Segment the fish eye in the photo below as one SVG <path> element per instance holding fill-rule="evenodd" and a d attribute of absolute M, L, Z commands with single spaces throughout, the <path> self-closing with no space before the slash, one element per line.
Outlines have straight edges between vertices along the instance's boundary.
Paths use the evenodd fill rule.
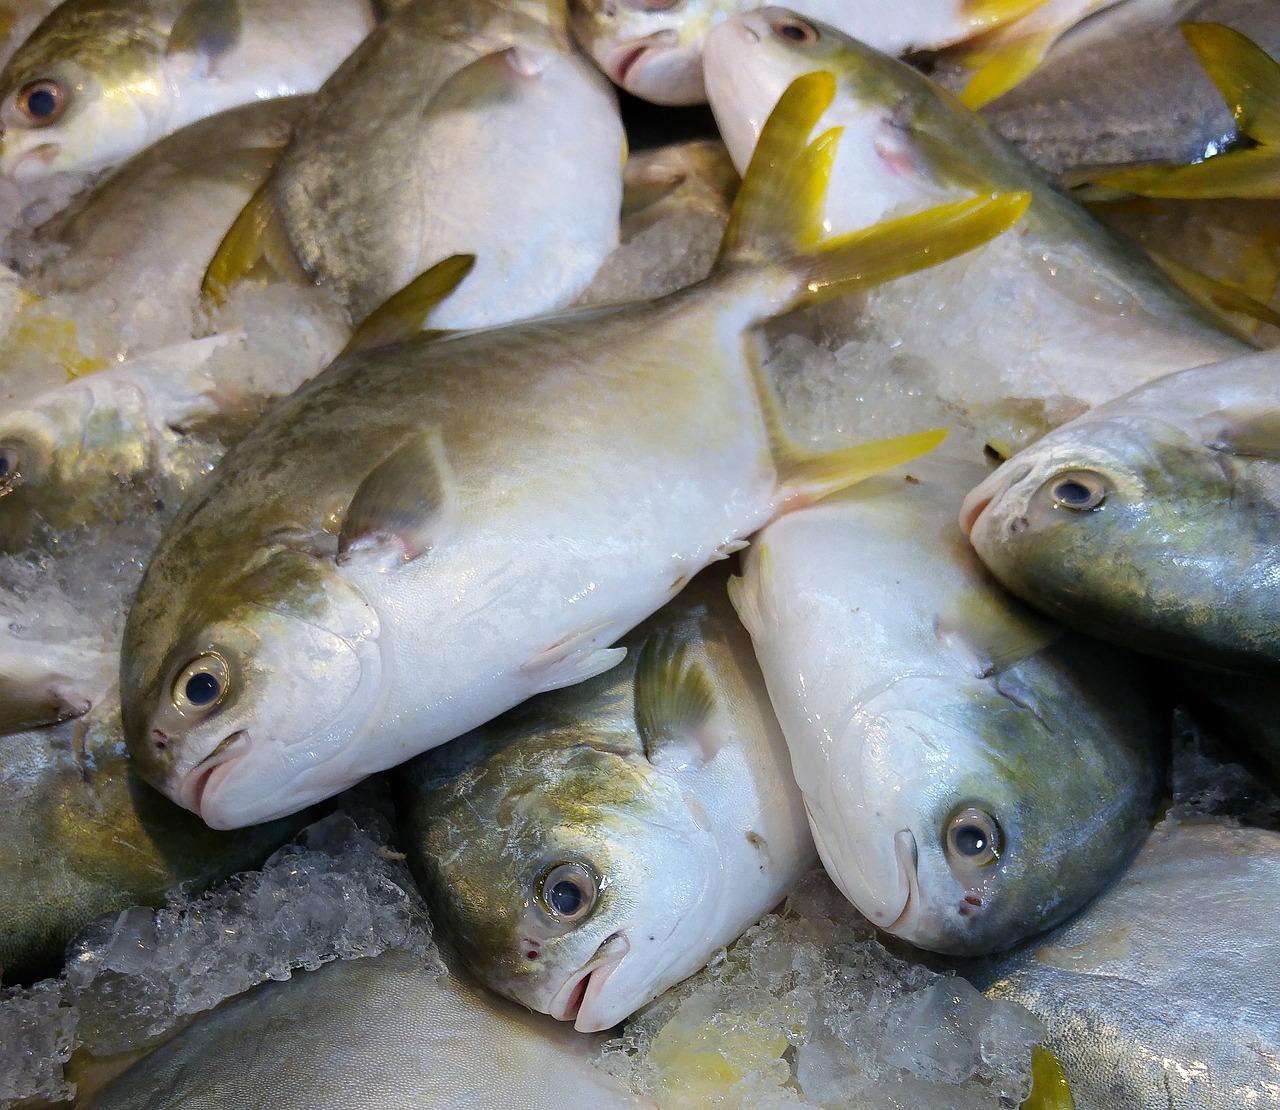
<path fill-rule="evenodd" d="M 543 874 L 538 884 L 537 894 L 539 905 L 554 921 L 572 924 L 584 919 L 593 909 L 598 894 L 598 884 L 592 871 L 580 863 L 564 862 L 553 866 Z"/>
<path fill-rule="evenodd" d="M 18 476 L 19 470 L 19 459 L 18 452 L 11 446 L 0 446 L 0 494 L 9 491 Z"/>
<path fill-rule="evenodd" d="M 1108 490 L 1106 483 L 1100 475 L 1092 471 L 1077 470 L 1066 472 L 1054 478 L 1047 484 L 1056 507 L 1079 512 L 1091 511 L 1099 507 L 1104 503 Z"/>
<path fill-rule="evenodd" d="M 780 18 L 772 22 L 771 28 L 777 36 L 798 44 L 808 45 L 817 42 L 820 36 L 816 28 L 804 21 L 796 18 Z"/>
<path fill-rule="evenodd" d="M 1001 849 L 1001 837 L 998 824 L 990 814 L 975 807 L 966 807 L 952 816 L 947 825 L 945 835 L 946 852 L 952 861 L 978 867 L 987 866 L 999 860 Z"/>
<path fill-rule="evenodd" d="M 43 78 L 27 84 L 20 89 L 16 98 L 16 108 L 32 126 L 39 127 L 48 125 L 60 118 L 66 109 L 69 98 L 65 87 L 55 79 Z"/>
<path fill-rule="evenodd" d="M 224 659 L 216 653 L 209 652 L 201 655 L 185 666 L 179 673 L 173 684 L 171 695 L 174 706 L 181 711 L 207 712 L 223 701 L 229 686 L 229 668 Z"/>

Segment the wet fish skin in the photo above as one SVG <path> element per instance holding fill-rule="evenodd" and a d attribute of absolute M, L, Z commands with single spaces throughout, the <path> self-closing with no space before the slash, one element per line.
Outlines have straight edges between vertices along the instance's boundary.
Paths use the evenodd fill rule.
<path fill-rule="evenodd" d="M 872 335 L 893 348 L 872 388 L 921 363 L 937 368 L 930 386 L 944 404 L 966 415 L 983 438 L 997 441 L 1002 451 L 1014 451 L 1086 409 L 1162 374 L 1247 353 L 1253 346 L 1175 288 L 1134 245 L 1110 233 L 1000 139 L 980 118 L 915 70 L 824 25 L 801 20 L 818 37 L 800 43 L 785 36 L 797 17 L 783 8 L 767 8 L 728 20 L 708 36 L 706 71 L 712 106 L 735 163 L 742 164 L 780 90 L 799 73 L 822 68 L 838 75 L 838 97 L 821 122 L 845 128 L 824 213 L 835 233 L 983 187 L 1024 190 L 1034 198 L 1018 231 L 943 266 L 908 276 L 892 289 L 872 290 L 849 308 L 860 335 Z"/>
<path fill-rule="evenodd" d="M 1160 722 L 1144 690 L 1139 663 L 1043 620 L 1008 596 L 984 573 L 954 522 L 955 503 L 980 467 L 932 457 L 912 464 L 907 479 L 887 475 L 771 524 L 758 535 L 731 596 L 750 632 L 789 746 L 818 849 L 829 874 L 854 905 L 880 928 L 927 950 L 968 955 L 1001 950 L 1062 920 L 1092 898 L 1129 856 L 1147 829 L 1163 783 Z"/>
<path fill-rule="evenodd" d="M 384 1107 L 388 1110 L 466 1110 L 500 1103 L 515 1110 L 541 1110 L 557 1104 L 603 1108 L 651 1107 L 590 1062 L 597 1055 L 592 1039 L 514 1006 L 454 974 L 440 975 L 407 953 L 391 951 L 375 957 L 336 961 L 312 972 L 297 972 L 286 983 L 268 983 L 225 1003 L 142 1060 L 82 1105 L 103 1110 L 175 1107 L 246 1110 L 268 1104 L 286 1110 L 346 1110 L 351 1107 Z"/>
<path fill-rule="evenodd" d="M 383 23 L 321 89 L 272 181 L 270 202 L 278 207 L 289 242 L 306 272 L 335 290 L 357 322 L 418 274 L 452 253 L 476 254 L 476 268 L 453 296 L 429 316 L 428 327 L 449 329 L 491 326 L 561 308 L 580 293 L 617 241 L 624 136 L 613 90 L 569 45 L 561 2 L 476 0 L 417 0 Z M 388 86 L 383 77 L 388 71 L 406 76 Z"/>
<path fill-rule="evenodd" d="M 696 969 L 777 903 L 816 860 L 804 809 L 752 649 L 725 593 L 727 575 L 713 568 L 699 575 L 675 600 L 619 641 L 629 654 L 620 665 L 582 684 L 540 696 L 480 729 L 419 758 L 398 772 L 403 841 L 438 926 L 481 981 L 517 1002 L 591 1032 L 608 1029 Z M 585 910 L 558 914 L 545 891 L 558 881 L 588 897 Z"/>
<path fill-rule="evenodd" d="M 1007 588 L 1040 610 L 1089 633 L 1150 654 L 1203 667 L 1262 676 L 1274 674 L 1280 659 L 1274 591 L 1280 576 L 1280 549 L 1274 525 L 1280 508 L 1280 469 L 1276 467 L 1277 354 L 1265 353 L 1169 375 L 1084 414 L 1009 460 L 967 495 L 960 515 L 978 555 Z"/>
<path fill-rule="evenodd" d="M 23 733 L 0 736 L 0 831 L 6 848 L 0 857 L 0 962 L 5 982 L 29 982 L 58 972 L 65 946 L 92 917 L 142 903 L 161 905 L 167 892 L 181 884 L 196 889 L 257 863 L 298 829 L 306 818 L 294 818 L 232 833 L 214 832 L 192 815 L 159 796 L 136 777 L 123 745 L 118 706 L 111 697 L 78 720 Z"/>
<path fill-rule="evenodd" d="M 1171 819 L 1156 828 L 1135 860 L 1095 903 L 1056 931 L 1003 956 L 961 969 L 963 974 L 991 996 L 1019 1001 L 1048 1025 L 1048 1047 L 1062 1060 L 1078 1110 L 1109 1110 L 1120 1105 L 1140 1110 L 1204 1110 L 1230 1106 L 1267 1105 L 1280 1083 L 1280 988 L 1275 959 L 1280 836 L 1273 831 L 1191 820 L 1178 823 Z"/>
<path fill-rule="evenodd" d="M 314 91 L 371 29 L 374 18 L 366 0 L 293 0 L 286 4 L 254 0 L 68 0 L 50 14 L 0 71 L 0 120 L 4 128 L 0 172 L 19 182 L 37 181 L 59 171 L 86 173 L 117 165 L 146 146 L 196 120 L 250 101 Z"/>

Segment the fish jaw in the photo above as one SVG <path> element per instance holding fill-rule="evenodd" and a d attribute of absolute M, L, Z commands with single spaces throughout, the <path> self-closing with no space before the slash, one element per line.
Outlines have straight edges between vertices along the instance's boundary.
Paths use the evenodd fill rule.
<path fill-rule="evenodd" d="M 605 73 L 618 85 L 631 94 L 656 104 L 676 106 L 705 103 L 706 95 L 702 74 L 701 54 L 679 42 L 674 31 L 660 31 L 637 42 L 624 43 L 609 50 L 600 64 Z"/>
<path fill-rule="evenodd" d="M 625 933 L 619 932 L 606 939 L 589 962 L 567 979 L 553 997 L 548 1007 L 548 1014 L 560 1021 L 572 1022 L 577 1030 L 584 1032 L 595 1032 L 610 1028 L 639 1007 L 633 1006 L 616 1019 L 610 1014 L 618 1007 L 609 1005 L 608 999 L 602 1004 L 601 998 L 610 977 L 632 949 Z"/>

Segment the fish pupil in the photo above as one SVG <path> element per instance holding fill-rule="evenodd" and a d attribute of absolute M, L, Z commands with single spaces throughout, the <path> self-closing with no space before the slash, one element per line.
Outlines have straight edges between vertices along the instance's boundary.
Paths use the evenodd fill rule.
<path fill-rule="evenodd" d="M 966 856 L 975 857 L 984 853 L 988 846 L 988 839 L 984 830 L 976 825 L 964 825 L 957 828 L 954 832 L 954 843 L 957 851 Z"/>
<path fill-rule="evenodd" d="M 26 105 L 28 113 L 35 118 L 40 119 L 46 118 L 53 113 L 57 105 L 56 97 L 52 91 L 46 88 L 39 88 L 32 91 L 28 96 Z"/>
<path fill-rule="evenodd" d="M 1055 497 L 1066 505 L 1085 505 L 1092 499 L 1092 491 L 1082 483 L 1073 479 L 1068 479 L 1059 484 L 1055 491 Z"/>
<path fill-rule="evenodd" d="M 782 35 L 792 41 L 801 42 L 806 40 L 807 35 L 804 29 L 795 24 L 783 24 L 780 29 Z"/>
<path fill-rule="evenodd" d="M 213 675 L 206 673 L 198 673 L 190 677 L 185 686 L 185 693 L 187 698 L 193 705 L 200 706 L 206 705 L 212 702 L 219 696 L 221 689 L 220 683 Z"/>
<path fill-rule="evenodd" d="M 557 912 L 566 916 L 571 916 L 581 909 L 585 901 L 584 893 L 577 883 L 568 879 L 562 879 L 553 885 L 548 892 L 547 899 L 551 907 Z"/>

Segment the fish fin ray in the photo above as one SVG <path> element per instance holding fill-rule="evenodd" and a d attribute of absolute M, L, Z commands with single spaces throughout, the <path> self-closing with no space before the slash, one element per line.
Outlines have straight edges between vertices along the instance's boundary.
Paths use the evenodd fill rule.
<path fill-rule="evenodd" d="M 957 98 L 969 109 L 975 111 L 997 99 L 1021 83 L 1039 67 L 1051 47 L 1061 35 L 1061 29 L 1056 27 L 1035 34 L 1011 36 L 997 46 L 985 48 L 973 56 L 972 61 L 977 65 L 973 75 Z"/>
<path fill-rule="evenodd" d="M 261 263 L 271 273 L 284 280 L 300 284 L 310 284 L 311 280 L 299 261 L 290 241 L 280 211 L 272 193 L 273 177 L 269 176 L 255 192 L 224 236 L 208 265 L 202 283 L 201 292 L 211 302 L 218 305 L 225 303 L 229 289 L 236 282 L 251 275 Z"/>
<path fill-rule="evenodd" d="M 565 637 L 539 652 L 521 666 L 521 670 L 527 674 L 538 674 L 540 681 L 534 693 L 543 693 L 585 681 L 611 669 L 625 658 L 627 649 L 623 647 L 596 648 L 595 642 L 613 629 L 614 625 L 608 622 Z"/>
<path fill-rule="evenodd" d="M 440 261 L 410 281 L 366 317 L 354 331 L 342 354 L 390 346 L 423 334 L 426 319 L 438 304 L 448 297 L 473 269 L 475 261 L 474 254 L 457 254 Z"/>
<path fill-rule="evenodd" d="M 988 677 L 1040 652 L 1067 634 L 1063 627 L 1036 615 L 1001 591 L 989 590 L 983 591 L 967 590 L 935 616 L 934 628 L 937 639 L 966 659 L 976 678 Z"/>
<path fill-rule="evenodd" d="M 1280 148 L 1263 146 L 1216 155 L 1203 161 L 1186 165 L 1157 163 L 1145 165 L 1100 167 L 1071 173 L 1072 181 L 1145 196 L 1174 199 L 1203 199 L 1226 198 L 1253 199 L 1280 199 Z"/>
<path fill-rule="evenodd" d="M 650 636 L 640 648 L 636 666 L 634 693 L 636 726 L 647 758 L 652 763 L 660 762 L 662 748 L 694 740 L 703 762 L 710 762 L 720 746 L 709 727 L 718 705 L 715 684 L 701 661 L 691 657 L 691 645 L 674 630 Z"/>
<path fill-rule="evenodd" d="M 1237 456 L 1274 459 L 1280 457 L 1280 413 L 1259 403 L 1256 407 L 1244 405 L 1217 410 L 1203 417 L 1200 424 L 1207 431 L 1204 440 L 1209 449 Z"/>
<path fill-rule="evenodd" d="M 728 581 L 727 588 L 729 599 L 743 625 L 755 641 L 767 636 L 763 599 L 760 585 L 767 573 L 770 557 L 767 545 L 757 542 L 755 553 L 757 563 L 754 574 L 749 578 L 746 574 L 731 576 Z"/>
<path fill-rule="evenodd" d="M 1147 253 L 1159 269 L 1195 301 L 1216 314 L 1238 313 L 1280 328 L 1280 313 L 1243 290 L 1184 265 L 1158 252 L 1148 249 Z M 1228 317 L 1226 323 L 1233 328 L 1235 323 Z"/>
<path fill-rule="evenodd" d="M 1181 30 L 1232 113 L 1239 133 L 1261 143 L 1280 141 L 1280 64 L 1244 34 L 1230 27 L 1212 22 L 1183 23 Z"/>

